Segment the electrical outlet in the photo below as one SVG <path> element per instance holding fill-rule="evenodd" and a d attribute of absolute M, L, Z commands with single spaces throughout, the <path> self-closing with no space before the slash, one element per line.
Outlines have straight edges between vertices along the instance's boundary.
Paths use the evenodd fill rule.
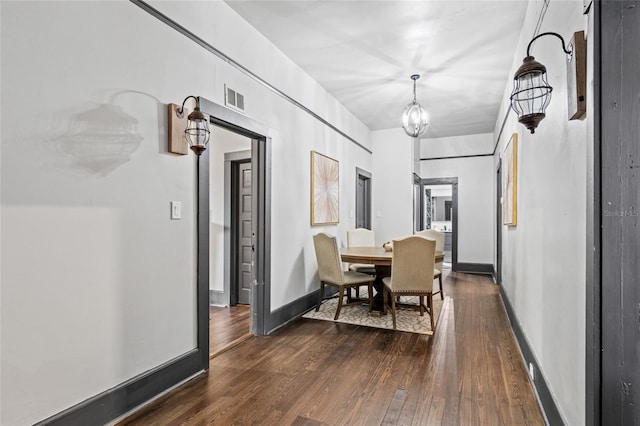
<path fill-rule="evenodd" d="M 528 364 L 529 368 L 529 374 L 531 381 L 535 381 L 535 369 L 533 364 L 531 363 Z"/>
<path fill-rule="evenodd" d="M 181 202 L 177 201 L 172 201 L 171 203 L 170 201 L 171 211 L 171 219 L 173 220 L 177 220 L 181 219 L 182 211 L 182 206 Z"/>

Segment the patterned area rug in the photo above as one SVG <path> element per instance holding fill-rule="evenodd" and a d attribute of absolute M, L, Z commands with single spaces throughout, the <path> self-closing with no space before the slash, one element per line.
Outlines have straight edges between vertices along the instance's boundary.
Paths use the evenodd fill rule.
<path fill-rule="evenodd" d="M 337 322 L 377 328 L 393 329 L 392 316 L 389 309 L 388 315 L 378 315 L 377 311 L 370 314 L 368 310 L 367 304 L 344 307 L 344 304 Z M 396 307 L 396 314 L 397 330 L 402 331 L 422 334 L 433 335 L 433 331 L 431 328 L 429 315 L 425 312 L 424 316 L 420 316 L 419 311 L 408 308 Z M 305 318 L 317 319 L 329 321 L 333 321 L 337 307 L 338 299 L 334 298 L 323 302 L 318 312 L 313 309 L 302 316 Z M 441 301 L 439 293 L 433 297 L 434 307 L 434 322 L 437 328 L 438 319 L 442 310 L 447 308 L 450 304 L 452 299 L 445 295 L 445 299 Z M 402 296 L 400 302 L 417 304 L 418 296 Z M 366 287 L 364 287 L 360 294 L 366 294 Z"/>

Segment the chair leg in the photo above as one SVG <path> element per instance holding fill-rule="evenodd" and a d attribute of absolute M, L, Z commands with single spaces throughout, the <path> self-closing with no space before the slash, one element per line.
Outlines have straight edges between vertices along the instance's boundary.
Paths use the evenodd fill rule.
<path fill-rule="evenodd" d="M 424 316 L 425 307 L 424 306 L 424 297 L 425 296 L 421 295 L 419 297 L 419 308 L 420 316 Z"/>
<path fill-rule="evenodd" d="M 324 289 L 325 285 L 324 281 L 321 281 L 320 285 L 320 289 L 318 303 L 316 307 L 316 312 L 318 312 L 321 304 L 324 292 Z"/>
<path fill-rule="evenodd" d="M 393 329 L 396 330 L 396 301 L 394 297 L 391 297 L 392 305 L 391 310 L 392 308 L 392 313 Z"/>
<path fill-rule="evenodd" d="M 369 308 L 369 312 L 372 312 L 373 306 L 373 282 L 369 282 L 368 285 L 368 290 Z"/>
<path fill-rule="evenodd" d="M 441 273 L 438 278 L 439 278 L 439 284 L 441 300 L 445 299 L 444 298 L 443 291 L 442 277 L 442 273 Z"/>
<path fill-rule="evenodd" d="M 389 296 L 388 291 L 386 288 L 383 288 L 383 315 L 387 315 L 387 311 L 388 299 Z"/>
<path fill-rule="evenodd" d="M 432 298 L 432 293 L 428 293 L 427 298 L 428 303 L 429 307 L 429 311 L 430 321 L 432 331 L 435 331 L 434 316 Z"/>
<path fill-rule="evenodd" d="M 337 310 L 335 315 L 334 320 L 338 320 L 340 312 L 342 307 L 344 295 L 344 288 L 345 287 L 341 286 L 339 288 L 339 294 L 338 305 Z"/>

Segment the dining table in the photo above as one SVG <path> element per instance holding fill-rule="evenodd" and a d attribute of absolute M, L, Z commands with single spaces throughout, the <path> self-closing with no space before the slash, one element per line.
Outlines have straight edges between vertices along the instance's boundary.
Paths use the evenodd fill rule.
<path fill-rule="evenodd" d="M 393 256 L 393 252 L 385 250 L 383 247 L 349 247 L 341 249 L 340 253 L 342 261 L 346 263 L 367 264 L 375 266 L 376 274 L 374 285 L 376 292 L 373 303 L 373 309 L 380 312 L 383 310 L 383 285 L 382 278 L 391 276 L 391 271 Z M 444 252 L 436 249 L 435 258 L 435 263 L 442 262 L 444 258 Z"/>

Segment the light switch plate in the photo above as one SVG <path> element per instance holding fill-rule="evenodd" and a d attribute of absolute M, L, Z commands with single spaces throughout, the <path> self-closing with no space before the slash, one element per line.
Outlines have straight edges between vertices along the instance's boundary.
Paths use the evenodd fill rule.
<path fill-rule="evenodd" d="M 182 206 L 181 202 L 177 201 L 172 201 L 171 203 L 170 201 L 171 211 L 171 219 L 173 220 L 177 220 L 181 219 L 182 213 Z"/>

